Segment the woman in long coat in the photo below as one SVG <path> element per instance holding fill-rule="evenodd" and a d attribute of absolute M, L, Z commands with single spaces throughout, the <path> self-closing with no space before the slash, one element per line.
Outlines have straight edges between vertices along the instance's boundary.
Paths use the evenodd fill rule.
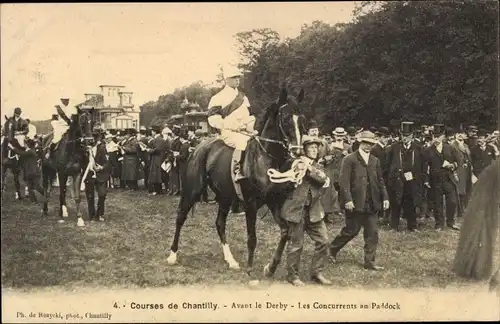
<path fill-rule="evenodd" d="M 127 186 L 131 189 L 138 190 L 139 168 L 139 162 L 140 164 L 138 153 L 140 149 L 136 136 L 137 131 L 134 129 L 129 129 L 128 131 L 129 137 L 122 146 L 123 150 L 123 159 L 121 179 L 126 182 Z"/>
<path fill-rule="evenodd" d="M 148 149 L 148 153 L 150 154 L 149 173 L 148 179 L 154 194 L 159 194 L 163 191 L 161 186 L 163 181 L 162 170 L 161 166 L 165 159 L 166 151 L 166 142 L 161 135 L 161 127 L 157 126 L 152 126 L 153 138 Z"/>

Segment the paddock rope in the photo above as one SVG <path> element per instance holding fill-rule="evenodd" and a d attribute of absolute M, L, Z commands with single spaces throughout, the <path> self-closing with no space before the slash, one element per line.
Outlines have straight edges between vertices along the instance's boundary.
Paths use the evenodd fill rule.
<path fill-rule="evenodd" d="M 268 176 L 271 182 L 276 183 L 294 182 L 296 187 L 301 184 L 302 180 L 306 173 L 309 165 L 311 165 L 313 161 L 305 157 L 301 157 L 301 158 L 294 160 L 289 171 L 281 172 L 275 169 L 271 168 L 267 171 Z"/>

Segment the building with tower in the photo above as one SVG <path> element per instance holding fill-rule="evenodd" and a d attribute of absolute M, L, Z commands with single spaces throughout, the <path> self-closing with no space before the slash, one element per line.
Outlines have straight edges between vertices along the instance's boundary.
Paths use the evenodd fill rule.
<path fill-rule="evenodd" d="M 121 130 L 129 128 L 133 128 L 139 130 L 140 112 L 137 106 L 137 109 L 132 101 L 133 92 L 125 90 L 125 86 L 115 85 L 99 85 L 100 93 L 85 93 L 85 101 L 77 105 L 78 108 L 82 110 L 88 110 L 95 109 L 93 116 L 96 125 L 97 125 L 104 129 L 117 129 Z"/>

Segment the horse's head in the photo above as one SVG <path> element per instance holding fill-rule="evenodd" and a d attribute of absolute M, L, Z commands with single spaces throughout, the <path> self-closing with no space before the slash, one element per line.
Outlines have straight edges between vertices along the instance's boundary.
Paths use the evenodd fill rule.
<path fill-rule="evenodd" d="M 78 110 L 77 119 L 76 123 L 75 138 L 80 138 L 83 145 L 88 146 L 93 144 L 94 138 L 92 134 L 93 126 L 94 122 L 93 121 L 92 115 L 94 108 L 90 111 L 82 110 Z"/>
<path fill-rule="evenodd" d="M 301 154 L 302 150 L 301 140 L 302 136 L 305 131 L 304 123 L 305 123 L 304 117 L 301 113 L 301 104 L 304 98 L 304 92 L 302 89 L 297 96 L 289 95 L 287 90 L 283 87 L 277 101 L 267 108 L 264 118 L 264 124 L 260 133 L 263 138 L 269 138 L 281 142 L 287 151 L 288 155 L 294 158 Z"/>

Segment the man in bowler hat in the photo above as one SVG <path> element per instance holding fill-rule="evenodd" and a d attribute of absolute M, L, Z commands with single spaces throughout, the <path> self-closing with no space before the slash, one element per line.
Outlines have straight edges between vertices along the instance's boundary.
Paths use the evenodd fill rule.
<path fill-rule="evenodd" d="M 429 177 L 427 182 L 425 182 L 425 186 L 431 190 L 434 204 L 435 227 L 437 231 L 442 231 L 446 221 L 446 225 L 450 228 L 456 230 L 460 229 L 455 223 L 455 213 L 457 209 L 458 199 L 458 181 L 456 173 L 458 166 L 462 163 L 460 153 L 449 144 L 445 142 L 445 132 L 443 124 L 436 124 L 433 131 L 434 135 L 434 141 L 432 145 L 424 150 L 424 154 L 425 164 L 424 169 L 428 169 Z M 445 218 L 443 208 L 443 195 L 445 196 L 446 202 L 446 219 Z"/>

